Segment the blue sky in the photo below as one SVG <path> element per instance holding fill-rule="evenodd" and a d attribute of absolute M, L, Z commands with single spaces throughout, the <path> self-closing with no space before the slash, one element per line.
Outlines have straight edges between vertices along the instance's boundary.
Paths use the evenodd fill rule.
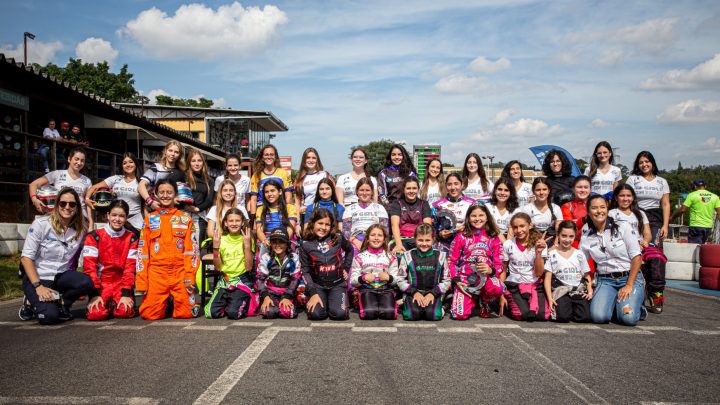
<path fill-rule="evenodd" d="M 316 146 L 327 169 L 334 173 L 349 171 L 349 147 L 383 138 L 414 144 L 441 143 L 444 161 L 460 165 L 467 153 L 492 154 L 502 161 L 513 159 L 534 163 L 528 147 L 547 143 L 563 146 L 579 158 L 589 157 L 596 142 L 607 139 L 617 150 L 621 163 L 630 165 L 639 150 L 653 151 L 661 168 L 720 163 L 720 1 L 441 1 L 394 2 L 369 0 L 360 2 L 323 1 L 251 2 L 211 1 L 192 3 L 173 1 L 3 1 L 0 16 L 0 52 L 20 57 L 22 33 L 29 30 L 38 36 L 30 45 L 30 61 L 64 64 L 72 56 L 88 61 L 109 60 L 116 71 L 125 62 L 136 75 L 136 88 L 148 96 L 161 93 L 183 98 L 204 96 L 227 108 L 272 111 L 291 128 L 275 140 L 282 155 L 292 155 L 296 166 L 304 147 Z"/>

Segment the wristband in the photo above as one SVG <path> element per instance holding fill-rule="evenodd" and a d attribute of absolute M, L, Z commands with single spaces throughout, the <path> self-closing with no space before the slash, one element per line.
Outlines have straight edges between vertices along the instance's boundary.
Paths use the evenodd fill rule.
<path fill-rule="evenodd" d="M 36 282 L 31 283 L 33 287 L 33 288 L 37 288 L 42 285 L 41 284 L 40 281 L 36 281 Z"/>
<path fill-rule="evenodd" d="M 148 206 L 153 205 L 151 204 L 155 201 L 150 197 L 148 197 L 145 201 Z"/>
<path fill-rule="evenodd" d="M 219 252 L 213 252 L 213 257 L 220 257 L 220 256 Z"/>

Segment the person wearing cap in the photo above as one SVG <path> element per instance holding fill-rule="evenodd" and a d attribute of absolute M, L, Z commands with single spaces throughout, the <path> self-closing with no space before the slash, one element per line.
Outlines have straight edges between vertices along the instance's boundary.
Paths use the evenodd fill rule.
<path fill-rule="evenodd" d="M 267 319 L 274 319 L 279 317 L 288 319 L 297 317 L 297 312 L 295 298 L 296 292 L 301 276 L 299 255 L 291 250 L 290 238 L 286 230 L 282 228 L 276 228 L 268 237 L 271 249 L 261 255 L 258 263 L 256 276 L 258 293 L 260 294 L 260 314 Z"/>
<path fill-rule="evenodd" d="M 704 244 L 710 235 L 713 227 L 715 214 L 720 215 L 720 198 L 715 194 L 707 190 L 706 191 L 704 179 L 696 179 L 693 183 L 694 191 L 689 193 L 680 209 L 673 214 L 671 221 L 689 211 L 690 215 L 689 221 L 688 242 L 691 243 Z"/>

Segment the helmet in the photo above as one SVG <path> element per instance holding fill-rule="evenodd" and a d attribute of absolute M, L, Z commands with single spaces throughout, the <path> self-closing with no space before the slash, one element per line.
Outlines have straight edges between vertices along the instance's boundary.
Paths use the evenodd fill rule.
<path fill-rule="evenodd" d="M 457 225 L 457 221 L 455 215 L 451 212 L 445 209 L 439 209 L 436 214 L 435 220 L 434 224 L 437 231 L 450 230 L 455 230 Z"/>
<path fill-rule="evenodd" d="M 177 182 L 178 191 L 177 200 L 178 202 L 188 204 L 192 204 L 194 203 L 191 189 L 188 183 L 181 182 Z"/>
<path fill-rule="evenodd" d="M 106 187 L 103 187 L 96 190 L 92 195 L 91 199 L 95 204 L 95 208 L 100 212 L 106 212 L 113 201 L 117 199 L 116 195 L 111 189 Z"/>
<path fill-rule="evenodd" d="M 470 265 L 473 270 L 474 271 L 467 276 L 467 286 L 465 289 L 468 293 L 473 294 L 478 294 L 480 290 L 484 285 L 486 281 L 487 277 L 476 269 L 474 265 Z"/>
<path fill-rule="evenodd" d="M 575 197 L 573 192 L 571 191 L 564 191 L 554 195 L 553 202 L 558 205 L 561 206 L 566 203 L 574 200 Z"/>
<path fill-rule="evenodd" d="M 36 193 L 36 197 L 47 207 L 49 211 L 53 210 L 56 204 L 58 191 L 54 186 L 46 185 L 39 188 Z"/>

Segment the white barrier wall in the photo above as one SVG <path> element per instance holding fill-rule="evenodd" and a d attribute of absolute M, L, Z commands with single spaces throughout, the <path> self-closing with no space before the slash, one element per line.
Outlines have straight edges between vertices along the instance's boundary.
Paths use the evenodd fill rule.
<path fill-rule="evenodd" d="M 699 280 L 699 270 L 700 266 L 699 259 L 699 244 L 664 242 L 663 249 L 668 261 L 666 264 L 666 278 L 678 280 Z"/>

